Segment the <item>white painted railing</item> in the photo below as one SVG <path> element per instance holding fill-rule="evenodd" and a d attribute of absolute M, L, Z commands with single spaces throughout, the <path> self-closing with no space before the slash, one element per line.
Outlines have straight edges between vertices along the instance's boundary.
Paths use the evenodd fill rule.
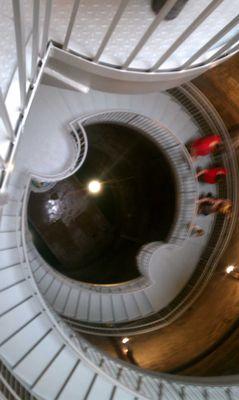
<path fill-rule="evenodd" d="M 98 113 L 84 115 L 70 123 L 74 130 L 74 125 L 78 124 L 83 129 L 88 125 L 96 123 L 115 123 L 130 126 L 139 130 L 145 135 L 150 137 L 161 149 L 171 165 L 175 175 L 178 196 L 177 199 L 177 212 L 175 216 L 175 221 L 166 241 L 171 244 L 180 245 L 187 239 L 190 233 L 191 227 L 194 223 L 197 213 L 197 205 L 196 201 L 198 197 L 198 187 L 193 168 L 191 158 L 185 147 L 180 141 L 175 134 L 163 126 L 157 121 L 135 113 L 118 110 L 113 109 Z"/>
<path fill-rule="evenodd" d="M 161 374 L 151 373 L 135 367 L 130 366 L 126 363 L 112 359 L 105 354 L 95 348 L 79 336 L 72 332 L 59 318 L 47 304 L 39 291 L 34 279 L 31 268 L 31 255 L 27 249 L 25 225 L 29 188 L 31 177 L 28 177 L 23 189 L 24 198 L 19 200 L 21 208 L 21 238 L 19 242 L 19 252 L 24 266 L 25 278 L 32 289 L 32 295 L 36 300 L 40 306 L 41 312 L 51 323 L 51 330 L 60 334 L 64 341 L 65 345 L 70 347 L 95 373 L 95 377 L 92 381 L 87 392 L 89 394 L 93 390 L 97 374 L 107 377 L 112 384 L 112 390 L 107 398 L 112 399 L 118 388 L 127 389 L 131 399 L 158 399 L 193 400 L 198 397 L 199 399 L 216 400 L 221 397 L 232 399 L 238 394 L 238 387 L 235 381 L 235 377 L 219 378 L 184 378 Z M 61 394 L 71 378 L 71 373 L 64 382 L 61 382 Z M 47 368 L 51 368 L 51 363 L 44 369 L 43 374 L 47 373 Z M 41 374 L 37 380 L 41 380 Z M 29 394 L 30 397 L 30 388 L 28 388 Z M 19 399 L 16 396 L 12 399 Z"/>
<path fill-rule="evenodd" d="M 202 134 L 208 135 L 209 131 L 220 135 L 225 145 L 225 152 L 216 156 L 214 160 L 225 166 L 228 172 L 227 180 L 219 185 L 218 197 L 227 198 L 231 200 L 233 205 L 233 212 L 231 218 L 225 218 L 217 214 L 212 230 L 209 241 L 199 261 L 195 272 L 184 289 L 169 306 L 157 313 L 142 320 L 133 321 L 130 323 L 123 323 L 116 326 L 107 327 L 99 324 L 87 324 L 68 318 L 67 320 L 76 330 L 87 332 L 93 332 L 100 334 L 124 335 L 133 334 L 141 329 L 144 331 L 150 331 L 169 324 L 183 313 L 198 297 L 210 279 L 220 259 L 230 240 L 237 221 L 238 209 L 238 169 L 235 152 L 228 136 L 227 130 L 222 120 L 218 114 L 202 93 L 193 84 L 186 84 L 185 86 L 175 89 L 170 90 L 170 92 L 190 114 L 195 120 L 199 126 Z M 155 248 L 154 244 L 152 251 L 146 252 L 144 261 L 148 262 Z M 137 284 L 137 280 L 135 281 L 133 287 Z"/>
<path fill-rule="evenodd" d="M 32 287 L 33 295 L 41 305 L 41 311 L 52 322 L 52 329 L 58 332 L 63 338 L 66 344 L 83 359 L 96 373 L 103 374 L 111 379 L 114 391 L 119 385 L 123 388 L 128 387 L 132 398 L 165 399 L 184 399 L 193 400 L 197 397 L 208 400 L 221 398 L 238 399 L 238 377 L 226 379 L 220 383 L 221 379 L 199 380 L 195 378 L 191 380 L 150 374 L 130 367 L 122 363 L 113 361 L 76 336 L 49 308 L 39 291 L 32 275 L 25 240 L 25 215 L 23 215 L 22 236 L 25 260 L 27 264 L 27 270 L 26 279 Z M 41 42 L 39 38 L 39 1 L 33 1 L 33 43 L 31 51 L 31 76 L 28 82 L 26 70 L 26 45 L 24 35 L 25 26 L 21 0 L 12 0 L 14 16 L 13 21 L 16 39 L 18 84 L 20 97 L 18 119 L 11 120 L 12 111 L 7 105 L 5 93 L 0 95 L 0 115 L 4 128 L 4 137 L 8 142 L 7 150 L 0 158 L 0 167 L 3 171 L 1 179 L 6 175 L 8 165 L 11 166 L 15 149 L 13 142 L 17 143 L 29 108 L 34 96 L 34 87 L 37 88 L 47 55 L 46 50 L 47 43 L 51 38 L 49 32 L 52 14 L 52 0 L 46 0 Z M 192 69 L 202 71 L 197 63 L 202 55 L 206 55 L 201 65 L 208 67 L 219 61 L 238 50 L 238 31 L 234 30 L 238 23 L 237 9 L 235 9 L 235 16 L 207 41 L 190 55 L 188 59 L 177 68 L 166 72 L 181 73 Z M 155 63 L 149 67 L 149 72 L 159 74 L 165 71 L 162 67 L 164 62 L 174 55 L 176 51 L 214 11 L 224 1 L 214 0 L 192 21 Z M 110 68 L 121 68 L 121 72 L 134 71 L 133 63 L 140 51 L 146 44 L 169 11 L 177 2 L 169 0 L 152 22 L 121 65 L 109 64 Z M 2 397 L 8 399 L 34 399 L 34 397 L 17 382 L 10 371 L 6 372 L 1 369 L 0 377 Z M 107 44 L 113 38 L 113 34 L 127 7 L 127 1 L 121 1 L 95 55 L 91 60 L 94 64 L 104 66 L 102 56 Z M 237 209 L 237 199 L 235 195 L 237 190 L 236 167 L 233 156 L 230 161 L 227 156 L 231 154 L 231 149 L 227 137 L 223 137 L 226 144 L 227 152 L 222 161 L 231 167 L 227 187 L 223 187 L 220 192 L 233 200 L 235 217 Z M 233 229 L 235 219 L 226 222 L 218 219 L 215 225 L 219 245 L 213 250 L 218 252 L 218 257 L 221 255 L 229 240 Z M 208 120 L 208 126 L 219 131 L 224 136 L 225 130 L 221 122 L 213 123 L 214 111 L 209 108 L 205 99 L 198 96 L 198 104 Z M 80 1 L 75 0 L 72 5 L 72 10 L 65 38 L 61 46 L 70 51 L 70 42 L 75 24 Z M 197 94 L 196 88 L 191 87 L 174 92 L 176 97 L 181 99 L 185 106 L 187 102 L 193 113 L 193 107 L 189 97 Z M 205 271 L 204 281 L 198 281 L 197 294 L 198 295 L 213 271 L 213 252 L 211 248 L 210 262 Z M 23 210 L 26 210 L 27 194 L 23 204 Z M 208 50 L 212 50 L 214 45 L 213 54 L 207 56 Z M 43 66 L 38 66 L 38 62 L 43 58 Z M 109 398 L 114 399 L 115 390 Z M 227 36 L 229 32 L 233 33 L 228 40 Z M 78 164 L 82 161 L 79 152 Z M 87 55 L 79 53 L 79 58 Z M 25 188 L 27 192 L 29 180 Z M 144 68 L 141 72 L 148 73 Z M 226 42 L 220 42 L 224 37 Z"/>
<path fill-rule="evenodd" d="M 63 173 L 54 174 L 50 175 L 44 175 L 44 182 L 56 182 L 67 178 L 71 176 L 79 170 L 83 163 L 86 157 L 88 149 L 88 143 L 87 136 L 83 127 L 79 124 L 77 128 L 72 124 L 69 124 L 68 130 L 71 137 L 72 137 L 74 145 L 74 155 L 72 155 L 72 161 L 70 165 L 65 169 Z M 33 178 L 37 181 L 42 182 L 42 177 L 35 174 Z"/>
<path fill-rule="evenodd" d="M 122 70 L 134 70 L 133 64 L 142 49 L 147 49 L 148 44 L 157 30 L 160 28 L 170 11 L 177 7 L 178 11 L 175 16 L 175 23 L 180 13 L 185 14 L 188 22 L 178 36 L 174 38 L 169 47 L 165 46 L 163 39 L 161 39 L 161 46 L 167 49 L 147 68 L 134 68 L 142 72 L 158 72 L 165 71 L 164 62 L 173 60 L 177 50 L 187 42 L 194 34 L 202 29 L 202 35 L 207 26 L 206 24 L 209 19 L 222 4 L 224 0 L 213 0 L 205 3 L 205 7 L 201 9 L 197 16 L 189 15 L 190 7 L 192 12 L 195 5 L 194 1 L 189 1 L 187 7 L 188 14 L 183 9 L 183 5 L 181 1 L 175 0 L 168 0 L 161 8 L 157 16 L 151 20 L 146 29 L 138 39 L 128 54 L 123 62 L 119 64 L 107 63 L 108 66 L 119 68 Z M 219 57 L 224 56 L 235 51 L 235 46 L 238 42 L 238 31 L 237 26 L 239 21 L 239 17 L 236 16 L 228 21 L 219 31 L 216 30 L 214 35 L 200 46 L 193 50 L 193 54 L 188 54 L 188 58 L 175 68 L 166 68 L 166 71 L 181 71 L 187 69 L 194 68 L 199 65 L 212 63 L 219 59 Z M 86 57 L 95 63 L 102 63 L 101 59 L 110 41 L 114 41 L 114 34 L 118 27 L 123 28 L 121 23 L 126 17 L 130 0 L 121 0 L 116 8 L 113 16 L 98 46 L 98 48 L 94 56 L 90 57 L 83 53 L 77 55 Z M 74 29 L 76 22 L 77 14 L 81 12 L 80 5 L 80 0 L 75 0 L 72 6 L 72 10 L 69 21 L 63 45 L 63 49 L 74 50 L 71 46 L 71 40 L 74 33 Z M 220 43 L 230 32 L 234 33 L 232 37 L 224 43 Z M 234 8 L 236 14 L 236 4 L 229 3 Z M 214 48 L 214 54 L 207 53 Z M 167 30 L 167 25 L 163 28 Z M 175 28 L 172 25 L 171 30 Z M 182 24 L 182 17 L 180 20 Z M 202 62 L 202 55 L 204 57 Z"/>
<path fill-rule="evenodd" d="M 141 80 L 148 75 L 163 76 L 163 80 L 170 81 L 177 76 L 184 76 L 186 80 L 226 58 L 238 50 L 239 44 L 239 33 L 238 25 L 239 19 L 236 0 L 231 0 L 228 9 L 236 9 L 233 17 L 224 10 L 221 14 L 222 22 L 219 29 L 210 22 L 212 18 L 218 18 L 220 7 L 225 6 L 228 0 L 214 0 L 202 2 L 203 7 L 199 8 L 198 13 L 194 13 L 195 0 L 189 0 L 184 8 L 179 0 L 167 0 L 157 15 L 148 14 L 148 21 L 140 37 L 135 38 L 133 28 L 128 34 L 129 43 L 134 42 L 133 46 L 127 54 L 128 46 L 125 47 L 125 59 L 117 62 L 113 61 L 105 61 L 104 56 L 109 44 L 113 45 L 113 54 L 124 27 L 134 20 L 134 16 L 130 18 L 127 13 L 132 5 L 129 0 L 121 0 L 113 7 L 114 11 L 106 27 L 104 17 L 102 20 L 98 19 L 98 29 L 103 32 L 95 54 L 92 56 L 91 48 L 87 48 L 85 53 L 72 45 L 72 39 L 80 33 L 76 31 L 84 8 L 82 10 L 80 0 L 72 0 L 70 16 L 68 13 L 69 5 L 59 4 L 56 8 L 52 7 L 52 0 L 46 0 L 42 3 L 38 0 L 32 0 L 32 16 L 31 21 L 32 27 L 26 41 L 26 20 L 25 15 L 26 7 L 21 0 L 11 0 L 13 15 L 8 16 L 12 22 L 15 34 L 16 66 L 14 73 L 10 78 L 10 85 L 6 93 L 0 92 L 0 115 L 4 128 L 3 135 L 8 144 L 0 154 L 1 183 L 9 165 L 11 165 L 12 144 L 20 133 L 19 125 L 22 125 L 21 120 L 24 116 L 39 74 L 43 68 L 42 63 L 46 57 L 47 45 L 50 41 L 57 40 L 54 26 L 59 26 L 57 7 L 63 7 L 62 11 L 65 16 L 66 31 L 59 46 L 68 52 L 72 52 L 80 58 L 87 60 L 94 66 L 106 66 L 109 74 L 111 69 L 118 73 L 123 74 L 127 72 L 141 73 Z M 165 19 L 172 10 L 184 28 L 173 36 L 173 40 L 169 41 L 167 36 L 160 35 L 160 41 L 156 40 L 154 46 L 154 36 L 161 28 L 168 30 L 170 35 L 175 29 L 175 20 L 171 26 Z M 178 59 L 178 52 L 186 43 L 190 49 L 177 66 L 165 67 L 167 63 Z M 148 52 L 158 55 L 156 60 L 152 59 L 147 67 L 137 66 L 137 59 L 142 60 L 141 51 L 145 51 L 147 64 L 149 59 Z M 80 24 L 80 28 L 85 35 L 90 35 L 87 19 L 85 25 Z M 143 2 L 137 11 L 143 16 L 147 10 Z M 208 35 L 208 29 L 212 31 L 208 40 L 204 40 L 206 31 Z M 101 3 L 96 5 L 101 7 L 104 16 L 105 10 L 105 4 Z M 94 15 L 94 8 L 89 12 L 90 18 Z M 196 48 L 190 48 L 191 43 L 195 43 Z M 138 25 L 137 16 L 134 24 Z M 43 18 L 39 17 L 44 14 Z"/>

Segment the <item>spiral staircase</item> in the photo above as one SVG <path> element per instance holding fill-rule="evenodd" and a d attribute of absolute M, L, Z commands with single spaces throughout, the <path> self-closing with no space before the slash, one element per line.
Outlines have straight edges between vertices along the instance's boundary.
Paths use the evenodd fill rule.
<path fill-rule="evenodd" d="M 134 400 L 138 399 L 233 400 L 239 397 L 238 377 L 191 378 L 152 373 L 111 357 L 90 344 L 81 336 L 80 332 L 89 332 L 101 335 L 139 334 L 163 327 L 178 318 L 202 293 L 231 237 L 237 217 L 237 165 L 233 148 L 222 120 L 207 99 L 188 81 L 234 54 L 239 44 L 237 0 L 187 1 L 171 0 L 165 1 L 156 17 L 151 11 L 150 2 L 129 0 L 79 1 L 1 0 L 0 5 L 2 43 L 0 72 L 1 82 L 0 111 L 0 165 L 1 169 L 0 198 L 0 396 L 3 400 L 66 399 Z M 103 118 L 140 127 L 159 142 L 177 172 L 177 182 L 180 192 L 177 215 L 174 226 L 166 244 L 154 243 L 142 250 L 138 260 L 142 277 L 122 285 L 97 286 L 73 281 L 53 270 L 41 256 L 35 247 L 27 223 L 27 208 L 32 181 L 55 182 L 62 180 L 79 170 L 87 155 L 87 120 L 99 121 Z M 234 205 L 232 218 L 210 217 L 206 220 L 197 215 L 196 200 L 203 188 L 194 179 L 194 167 L 185 148 L 186 143 L 196 137 L 206 135 L 211 130 L 222 137 L 227 152 L 212 159 L 228 168 L 228 180 L 218 188 L 208 185 L 207 189 L 223 197 L 231 199 Z M 195 241 L 190 235 L 190 227 L 197 222 L 205 229 L 205 235 Z M 174 272 L 174 280 L 166 272 L 169 258 Z M 201 166 L 213 160 L 207 157 L 195 164 Z M 159 253 L 165 261 L 159 269 Z M 164 278 L 165 287 L 157 283 Z"/>

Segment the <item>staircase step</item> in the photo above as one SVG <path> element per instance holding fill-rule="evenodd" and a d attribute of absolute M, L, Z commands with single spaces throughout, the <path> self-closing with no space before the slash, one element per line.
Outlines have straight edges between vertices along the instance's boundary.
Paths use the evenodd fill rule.
<path fill-rule="evenodd" d="M 89 393 L 87 399 L 88 400 L 93 400 L 97 399 L 104 400 L 109 400 L 113 391 L 114 387 L 114 385 L 104 378 L 98 375 L 93 384 L 89 389 Z M 100 392 L 100 396 L 99 394 Z"/>
<path fill-rule="evenodd" d="M 66 347 L 65 346 L 53 362 L 37 383 L 34 388 L 34 393 L 42 398 L 49 399 L 55 399 L 64 384 L 72 371 L 78 362 L 77 356 L 73 354 L 71 350 Z"/>
<path fill-rule="evenodd" d="M 43 337 L 51 332 L 51 325 L 49 321 L 43 315 L 39 315 L 38 318 L 34 319 L 31 323 L 24 327 L 18 334 L 14 336 L 7 342 L 2 346 L 1 350 L 1 354 L 7 361 L 11 366 L 15 365 L 37 344 L 39 340 L 41 341 Z"/>
<path fill-rule="evenodd" d="M 20 230 L 20 217 L 12 216 L 8 216 L 4 215 L 6 216 L 2 216 L 0 220 L 0 232 L 8 232 L 12 231 L 17 232 L 15 231 Z"/>
<path fill-rule="evenodd" d="M 10 232 L 0 232 L 0 251 L 5 249 L 17 247 L 17 241 L 20 241 L 20 232 L 17 233 L 14 231 Z"/>
<path fill-rule="evenodd" d="M 77 398 L 77 400 L 82 400 L 86 399 L 86 395 L 93 381 L 95 375 L 94 371 L 86 367 L 82 361 L 73 372 L 61 393 L 57 399 L 58 400 L 68 400 Z M 97 396 L 100 396 L 99 392 Z"/>
<path fill-rule="evenodd" d="M 51 362 L 53 362 L 58 353 L 62 348 L 62 342 L 60 338 L 55 332 L 50 332 L 49 335 L 45 336 L 43 340 L 19 363 L 15 369 L 15 373 L 24 381 L 31 386 L 35 384 L 36 380 L 38 380 L 44 372 Z"/>
<path fill-rule="evenodd" d="M 21 330 L 24 325 L 30 322 L 33 318 L 39 314 L 39 308 L 38 303 L 32 298 L 27 301 L 21 304 L 6 314 L 3 315 L 0 319 L 1 326 L 0 335 L 0 344 L 9 339 L 10 337 L 18 332 L 18 330 Z"/>
<path fill-rule="evenodd" d="M 1 250 L 0 253 L 0 269 L 15 265 L 20 263 L 21 262 L 21 258 L 23 257 L 22 249 L 21 247 L 18 251 L 18 248 L 11 248 L 9 249 Z"/>

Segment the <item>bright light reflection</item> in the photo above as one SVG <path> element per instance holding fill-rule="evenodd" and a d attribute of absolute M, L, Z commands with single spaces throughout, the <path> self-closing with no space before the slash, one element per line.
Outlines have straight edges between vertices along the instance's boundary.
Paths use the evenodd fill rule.
<path fill-rule="evenodd" d="M 122 343 L 125 344 L 129 342 L 129 338 L 127 337 L 126 337 L 122 339 Z"/>
<path fill-rule="evenodd" d="M 93 194 L 96 194 L 100 192 L 102 188 L 102 184 L 97 180 L 93 180 L 89 182 L 88 187 L 88 191 Z"/>
<path fill-rule="evenodd" d="M 13 171 L 14 167 L 14 164 L 12 163 L 8 163 L 5 169 L 7 173 L 8 172 L 9 173 Z"/>
<path fill-rule="evenodd" d="M 231 265 L 226 268 L 226 273 L 229 274 L 234 271 L 235 267 L 236 266 Z"/>

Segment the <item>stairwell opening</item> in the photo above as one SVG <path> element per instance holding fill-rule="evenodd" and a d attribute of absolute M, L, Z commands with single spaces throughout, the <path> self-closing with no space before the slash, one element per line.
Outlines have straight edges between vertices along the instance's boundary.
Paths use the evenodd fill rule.
<path fill-rule="evenodd" d="M 140 276 L 137 264 L 137 256 L 144 245 L 150 242 L 166 240 L 175 221 L 177 188 L 173 168 L 158 143 L 142 131 L 131 126 L 114 122 L 92 122 L 85 127 L 88 141 L 88 151 L 87 156 L 82 166 L 77 173 L 63 181 L 59 182 L 51 189 L 42 193 L 30 193 L 28 212 L 30 225 L 36 247 L 47 262 L 58 271 L 70 278 L 79 281 L 96 284 L 117 284 L 129 281 Z M 89 188 L 89 183 L 96 179 L 101 185 L 100 193 L 90 193 Z"/>

